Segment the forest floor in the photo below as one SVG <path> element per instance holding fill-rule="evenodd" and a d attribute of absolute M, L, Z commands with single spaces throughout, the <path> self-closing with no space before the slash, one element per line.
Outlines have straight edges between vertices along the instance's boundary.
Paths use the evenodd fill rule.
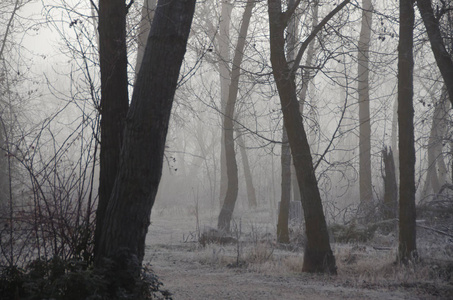
<path fill-rule="evenodd" d="M 453 299 L 453 240 L 430 233 L 424 235 L 427 239 L 418 241 L 421 263 L 402 267 L 394 264 L 397 246 L 394 233 L 387 236 L 378 235 L 366 243 L 331 243 L 337 260 L 338 276 L 305 274 L 300 272 L 303 261 L 303 240 L 297 228 L 293 228 L 293 239 L 290 247 L 277 244 L 275 240 L 275 226 L 262 221 L 254 215 L 253 221 L 235 223 L 232 232 L 240 242 L 228 245 L 211 244 L 204 247 L 198 243 L 198 237 L 204 225 L 216 227 L 213 215 L 202 217 L 190 212 L 162 210 L 154 209 L 152 217 L 152 224 L 149 230 L 145 260 L 164 284 L 163 289 L 167 290 L 173 295 L 173 299 L 371 299 Z M 242 216 L 241 220 L 250 220 L 249 216 Z"/>

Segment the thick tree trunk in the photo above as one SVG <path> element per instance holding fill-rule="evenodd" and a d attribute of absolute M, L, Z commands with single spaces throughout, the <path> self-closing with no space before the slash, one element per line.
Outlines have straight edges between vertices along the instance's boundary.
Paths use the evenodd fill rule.
<path fill-rule="evenodd" d="M 101 119 L 100 168 L 99 197 L 96 215 L 95 244 L 94 251 L 97 256 L 100 235 L 103 229 L 105 211 L 109 201 L 118 169 L 124 122 L 128 109 L 128 87 L 127 70 L 126 37 L 126 8 L 124 0 L 99 0 L 99 7 L 100 70 L 101 74 L 101 99 L 100 108 Z"/>
<path fill-rule="evenodd" d="M 218 230 L 230 231 L 230 223 L 237 198 L 238 190 L 238 172 L 234 146 L 234 114 L 238 91 L 239 89 L 240 67 L 242 62 L 244 51 L 246 38 L 250 20 L 255 2 L 254 0 L 248 0 L 244 11 L 242 24 L 240 28 L 238 40 L 234 54 L 231 78 L 228 94 L 228 100 L 226 106 L 224 121 L 224 129 L 225 149 L 228 181 L 228 185 L 225 198 L 218 219 Z"/>
<path fill-rule="evenodd" d="M 399 259 L 402 263 L 413 259 L 416 255 L 416 219 L 415 196 L 415 160 L 414 133 L 413 82 L 413 70 L 414 66 L 413 55 L 413 43 L 414 13 L 413 0 L 400 0 L 400 23 L 398 53 L 398 106 L 400 169 L 399 230 Z"/>
<path fill-rule="evenodd" d="M 438 19 L 434 15 L 431 0 L 416 0 L 417 4 L 425 26 L 430 42 L 433 53 L 437 64 L 444 80 L 445 85 L 446 85 L 450 101 L 453 106 L 453 60 L 451 56 L 446 49 L 441 33 Z"/>
<path fill-rule="evenodd" d="M 280 243 L 288 243 L 290 242 L 288 225 L 289 217 L 290 202 L 291 194 L 290 196 L 291 188 L 291 153 L 286 130 L 285 127 L 283 129 L 281 153 L 281 198 L 280 202 L 278 219 L 277 228 L 277 241 Z"/>
<path fill-rule="evenodd" d="M 145 249 L 145 239 L 150 221 L 150 215 L 157 191 L 161 176 L 165 143 L 172 104 L 180 69 L 185 52 L 196 0 L 177 1 L 165 0 L 159 0 L 152 27 L 148 40 L 143 61 L 134 90 L 130 109 L 127 115 L 119 171 L 106 212 L 101 235 L 98 241 L 98 252 L 95 258 L 95 265 L 106 267 L 104 258 L 111 258 L 115 264 L 113 269 L 120 274 L 129 274 L 133 277 L 138 276 Z"/>
<path fill-rule="evenodd" d="M 371 165 L 371 134 L 370 111 L 369 84 L 369 53 L 372 24 L 372 5 L 371 0 L 362 0 L 362 16 L 361 29 L 358 47 L 358 93 L 359 115 L 359 185 L 361 206 L 365 214 L 370 213 L 372 201 L 372 188 Z"/>
<path fill-rule="evenodd" d="M 296 7 L 289 7 L 287 12 L 282 13 L 282 4 L 280 0 L 268 0 L 268 7 L 270 30 L 270 38 L 271 60 L 273 73 L 281 103 L 283 118 L 293 158 L 300 189 L 306 224 L 307 245 L 305 250 L 303 272 L 321 272 L 336 273 L 336 267 L 335 258 L 330 247 L 329 239 L 322 204 L 307 137 L 304 129 L 297 99 L 294 75 L 304 51 L 316 34 L 333 16 L 337 12 L 350 1 L 344 1 L 333 11 L 327 15 L 324 19 L 303 43 L 296 58 L 294 65 L 290 67 L 285 56 L 285 45 L 284 32 L 293 11 Z"/>

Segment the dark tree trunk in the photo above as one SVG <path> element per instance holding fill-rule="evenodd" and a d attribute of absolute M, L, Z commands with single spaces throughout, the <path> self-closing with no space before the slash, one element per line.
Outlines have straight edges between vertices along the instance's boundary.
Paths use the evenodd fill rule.
<path fill-rule="evenodd" d="M 230 231 L 230 224 L 238 194 L 238 172 L 237 163 L 235 155 L 234 142 L 234 113 L 237 96 L 239 88 L 240 68 L 242 62 L 248 28 L 253 8 L 255 3 L 254 0 L 248 0 L 243 16 L 243 20 L 241 26 L 233 60 L 233 64 L 227 102 L 226 107 L 224 121 L 224 135 L 226 160 L 228 183 L 226 194 L 218 219 L 218 230 Z"/>
<path fill-rule="evenodd" d="M 453 61 L 451 56 L 446 49 L 441 33 L 438 19 L 434 15 L 431 0 L 417 0 L 417 5 L 419 9 L 421 15 L 429 38 L 431 46 L 435 59 L 445 83 L 451 103 L 453 104 Z"/>
<path fill-rule="evenodd" d="M 124 122 L 128 108 L 128 87 L 127 70 L 126 37 L 126 6 L 124 0 L 99 0 L 99 46 L 101 81 L 101 101 L 100 106 L 101 122 L 100 165 L 99 200 L 96 215 L 95 244 L 94 251 L 97 256 L 100 235 L 103 230 L 104 217 L 114 183 L 118 170 L 119 160 Z"/>
<path fill-rule="evenodd" d="M 398 199 L 398 188 L 397 184 L 394 159 L 392 149 L 388 149 L 385 147 L 382 151 L 383 158 L 384 164 L 384 194 L 383 211 L 382 209 L 384 219 L 394 219 L 397 217 L 398 205 L 397 207 Z"/>
<path fill-rule="evenodd" d="M 310 35 L 302 45 L 297 56 L 294 67 L 290 68 L 285 56 L 285 42 L 284 33 L 295 6 L 289 7 L 287 12 L 283 13 L 281 0 L 268 0 L 268 8 L 270 28 L 270 38 L 271 60 L 273 73 L 280 99 L 283 115 L 284 125 L 286 129 L 298 180 L 300 189 L 306 224 L 307 245 L 305 249 L 303 272 L 319 272 L 336 273 L 336 267 L 335 258 L 330 247 L 329 238 L 320 195 L 307 137 L 304 129 L 297 99 L 294 73 L 305 49 L 316 34 L 327 22 L 331 17 L 350 1 L 345 1 L 327 16 Z"/>
<path fill-rule="evenodd" d="M 155 15 L 141 67 L 139 72 L 134 90 L 131 104 L 126 120 L 119 170 L 106 212 L 102 231 L 98 243 L 98 251 L 95 262 L 97 266 L 103 266 L 106 258 L 112 259 L 115 264 L 116 271 L 136 276 L 139 272 L 144 255 L 145 239 L 150 221 L 150 215 L 157 191 L 161 176 L 165 144 L 171 110 L 181 64 L 186 50 L 186 46 L 195 6 L 195 0 L 182 0 L 178 1 L 160 0 Z"/>
<path fill-rule="evenodd" d="M 281 165 L 281 199 L 279 209 L 278 221 L 277 226 L 277 241 L 280 243 L 290 243 L 288 224 L 289 218 L 290 203 L 291 193 L 291 153 L 286 130 L 287 129 L 283 128 L 282 142 Z"/>
<path fill-rule="evenodd" d="M 416 219 L 415 196 L 415 159 L 414 136 L 414 128 L 413 121 L 414 117 L 413 98 L 413 70 L 414 66 L 413 55 L 414 4 L 413 0 L 400 0 L 400 23 L 398 53 L 398 116 L 399 138 L 400 167 L 399 232 L 399 261 L 406 262 L 416 256 Z"/>

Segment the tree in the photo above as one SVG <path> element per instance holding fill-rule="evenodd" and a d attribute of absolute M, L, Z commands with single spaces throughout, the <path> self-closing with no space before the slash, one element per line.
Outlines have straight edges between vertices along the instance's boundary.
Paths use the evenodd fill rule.
<path fill-rule="evenodd" d="M 101 80 L 101 91 L 100 112 L 101 116 L 100 131 L 101 129 L 99 196 L 96 214 L 95 245 L 95 256 L 98 251 L 99 241 L 101 234 L 103 231 L 104 217 L 114 183 L 118 170 L 124 122 L 128 109 L 129 102 L 128 93 L 126 31 L 126 17 L 127 11 L 124 0 L 99 0 L 99 53 Z"/>
<path fill-rule="evenodd" d="M 230 223 L 237 198 L 238 190 L 238 172 L 234 146 L 234 115 L 236 102 L 239 89 L 240 67 L 242 62 L 249 23 L 252 15 L 252 11 L 255 4 L 255 0 L 248 0 L 244 11 L 243 18 L 239 33 L 238 40 L 234 54 L 231 75 L 231 79 L 228 91 L 228 102 L 227 100 L 223 126 L 224 126 L 224 131 L 225 149 L 228 183 L 226 194 L 218 219 L 218 229 L 229 231 L 230 229 Z"/>
<path fill-rule="evenodd" d="M 416 255 L 416 220 L 415 197 L 415 159 L 414 136 L 413 80 L 413 70 L 414 66 L 413 53 L 414 5 L 413 0 L 400 0 L 400 22 L 398 52 L 398 121 L 399 137 L 400 171 L 399 206 L 399 261 L 406 262 L 413 259 Z"/>
<path fill-rule="evenodd" d="M 154 202 L 161 176 L 165 143 L 172 104 L 180 69 L 185 52 L 195 6 L 195 0 L 178 1 L 160 0 L 156 10 L 152 27 L 148 38 L 147 45 L 132 97 L 131 105 L 126 117 L 122 149 L 119 164 L 119 169 L 115 182 L 105 213 L 102 229 L 100 236 L 96 241 L 98 250 L 95 259 L 96 266 L 106 266 L 106 258 L 110 258 L 114 263 L 113 269 L 121 274 L 130 274 L 133 280 L 139 273 L 144 254 L 145 239 L 150 221 L 150 215 Z M 129 282 L 118 282 L 123 286 Z M 119 12 L 123 9 L 118 7 Z"/>
<path fill-rule="evenodd" d="M 450 101 L 453 105 L 453 60 L 451 56 L 448 52 L 445 46 L 441 33 L 439 23 L 439 19 L 435 17 L 432 6 L 431 0 L 417 0 L 417 5 L 419 9 L 421 15 L 429 38 L 431 46 L 436 62 L 446 85 Z"/>
<path fill-rule="evenodd" d="M 360 200 L 363 208 L 367 214 L 372 200 L 371 158 L 371 125 L 370 121 L 369 70 L 369 53 L 372 24 L 372 5 L 371 0 L 363 0 L 361 27 L 360 37 L 358 44 L 358 92 L 359 114 L 359 180 Z"/>
<path fill-rule="evenodd" d="M 232 3 L 228 0 L 222 1 L 220 21 L 219 22 L 219 32 L 217 36 L 217 40 L 219 51 L 219 61 L 218 68 L 219 68 L 221 113 L 223 113 L 222 120 L 222 125 L 224 122 L 226 106 L 228 99 L 229 87 L 231 79 L 231 73 L 229 65 L 230 59 L 230 32 L 231 14 L 233 7 Z M 225 141 L 225 136 L 223 133 L 226 128 L 222 128 L 220 156 L 220 180 L 219 199 L 220 205 L 223 205 L 227 190 L 228 182 L 226 159 L 225 148 L 226 150 Z"/>
<path fill-rule="evenodd" d="M 310 272 L 321 272 L 336 273 L 336 267 L 335 258 L 330 247 L 326 223 L 322 206 L 322 202 L 318 186 L 309 145 L 304 128 L 297 98 L 295 82 L 295 72 L 299 67 L 302 56 L 308 45 L 330 19 L 350 1 L 344 1 L 339 5 L 323 19 L 302 44 L 298 52 L 292 67 L 288 64 L 285 54 L 285 40 L 284 33 L 290 19 L 300 1 L 297 1 L 283 13 L 281 0 L 268 0 L 268 6 L 272 72 L 275 80 L 282 108 L 284 125 L 286 129 L 299 184 L 306 223 L 307 245 L 305 249 L 303 271 Z"/>
<path fill-rule="evenodd" d="M 135 72 L 136 76 L 137 76 L 141 66 L 148 36 L 151 29 L 152 21 L 154 16 L 154 12 L 156 8 L 156 4 L 157 0 L 145 0 L 143 4 L 141 15 L 141 19 L 139 27 L 139 30 L 137 38 L 137 57 L 136 61 Z"/>

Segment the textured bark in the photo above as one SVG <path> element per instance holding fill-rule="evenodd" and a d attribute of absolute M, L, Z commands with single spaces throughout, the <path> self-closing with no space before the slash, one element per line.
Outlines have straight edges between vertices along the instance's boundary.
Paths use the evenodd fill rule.
<path fill-rule="evenodd" d="M 118 170 L 119 160 L 124 122 L 128 108 L 128 92 L 127 69 L 126 40 L 126 8 L 124 0 L 99 0 L 99 26 L 101 87 L 101 99 L 100 108 L 101 119 L 100 168 L 99 197 L 96 215 L 95 244 L 94 251 L 97 256 L 100 235 L 103 230 L 104 217 L 114 183 Z"/>
<path fill-rule="evenodd" d="M 398 53 L 398 115 L 400 164 L 399 217 L 399 259 L 402 263 L 413 259 L 416 255 L 416 220 L 415 197 L 415 159 L 414 136 L 414 127 L 413 122 L 414 118 L 413 97 L 413 70 L 414 66 L 413 55 L 413 43 L 414 13 L 413 0 L 400 0 L 400 23 Z"/>
<path fill-rule="evenodd" d="M 228 96 L 230 81 L 230 69 L 229 65 L 230 61 L 230 32 L 231 14 L 233 6 L 229 0 L 222 1 L 221 13 L 219 25 L 219 31 L 217 36 L 217 40 L 219 51 L 219 63 L 220 89 L 222 124 L 224 124 L 226 104 L 228 100 Z M 228 184 L 227 168 L 226 163 L 224 131 L 226 129 L 222 127 L 220 157 L 220 177 L 219 200 L 221 207 L 225 198 Z"/>
<path fill-rule="evenodd" d="M 417 0 L 417 5 L 419 9 L 421 15 L 429 38 L 431 46 L 436 62 L 446 85 L 450 101 L 453 105 L 453 60 L 451 56 L 446 49 L 441 33 L 438 19 L 434 15 L 431 0 Z"/>
<path fill-rule="evenodd" d="M 277 241 L 280 243 L 290 243 L 288 224 L 289 220 L 289 214 L 291 195 L 290 196 L 291 188 L 291 153 L 286 130 L 287 129 L 283 128 L 282 140 L 281 167 L 281 196 L 278 219 L 277 228 Z"/>
<path fill-rule="evenodd" d="M 272 69 L 280 99 L 283 114 L 283 118 L 293 158 L 300 189 L 306 224 L 307 245 L 305 250 L 303 272 L 321 272 L 336 273 L 336 267 L 335 258 L 330 247 L 326 223 L 322 206 L 322 202 L 313 165 L 312 158 L 306 134 L 303 125 L 299 104 L 297 100 L 295 81 L 294 75 L 304 51 L 310 42 L 324 25 L 342 8 L 350 1 L 344 1 L 325 17 L 321 23 L 317 26 L 303 43 L 296 57 L 295 64 L 291 67 L 285 57 L 285 43 L 284 32 L 290 17 L 296 7 L 289 7 L 287 12 L 282 13 L 282 4 L 280 0 L 268 0 L 268 7 L 270 34 L 270 44 Z"/>
<path fill-rule="evenodd" d="M 299 94 L 300 110 L 302 115 L 304 115 L 304 110 L 309 84 L 313 77 L 311 68 L 304 68 L 302 75 L 302 86 L 301 90 Z M 293 201 L 301 201 L 301 197 L 297 180 L 295 173 L 295 169 L 293 168 L 292 184 L 293 194 Z M 315 0 L 312 4 L 312 31 L 316 28 L 318 24 L 319 1 Z M 315 40 L 308 46 L 305 65 L 309 67 L 313 64 L 315 49 Z M 315 134 L 312 134 L 308 133 L 309 137 L 309 143 L 312 148 L 315 140 Z M 309 132 L 313 133 L 313 129 Z"/>
<path fill-rule="evenodd" d="M 253 182 L 253 178 L 251 170 L 247 153 L 246 148 L 245 142 L 242 135 L 238 132 L 237 139 L 243 165 L 245 181 L 246 185 L 247 196 L 249 208 L 256 208 L 257 206 L 256 192 L 254 186 Z"/>
<path fill-rule="evenodd" d="M 277 226 L 277 241 L 281 243 L 289 243 L 289 231 L 288 227 L 291 196 L 291 153 L 285 126 L 283 125 L 281 155 L 281 195 Z M 296 22 L 294 14 L 288 22 L 286 39 L 287 45 L 287 59 L 290 63 L 294 61 L 295 57 L 296 37 Z M 295 2 L 294 0 L 288 0 L 287 3 L 288 7 L 294 6 Z"/>
<path fill-rule="evenodd" d="M 225 148 L 228 182 L 226 194 L 218 219 L 218 230 L 230 231 L 230 223 L 237 198 L 238 190 L 238 172 L 234 146 L 234 114 L 239 86 L 240 71 L 248 28 L 253 8 L 255 4 L 254 0 L 248 0 L 244 11 L 243 18 L 239 33 L 238 41 L 235 50 L 231 75 L 231 79 L 228 94 L 228 100 L 226 106 L 224 121 L 224 130 Z"/>
<path fill-rule="evenodd" d="M 150 221 L 150 215 L 157 191 L 161 176 L 165 143 L 172 104 L 180 69 L 185 52 L 196 0 L 177 1 L 160 0 L 158 6 L 148 40 L 143 61 L 134 90 L 130 109 L 127 115 L 124 133 L 124 141 L 122 149 L 119 170 L 106 212 L 95 263 L 102 266 L 105 258 L 111 258 L 116 264 L 120 271 L 125 271 L 137 277 L 144 255 L 145 239 Z"/>
<path fill-rule="evenodd" d="M 369 53 L 372 23 L 372 5 L 371 0 L 362 0 L 362 15 L 361 30 L 358 45 L 358 93 L 359 115 L 359 185 L 361 206 L 365 213 L 369 213 L 371 207 L 372 197 L 371 157 L 371 134 L 370 111 L 369 82 Z"/>

